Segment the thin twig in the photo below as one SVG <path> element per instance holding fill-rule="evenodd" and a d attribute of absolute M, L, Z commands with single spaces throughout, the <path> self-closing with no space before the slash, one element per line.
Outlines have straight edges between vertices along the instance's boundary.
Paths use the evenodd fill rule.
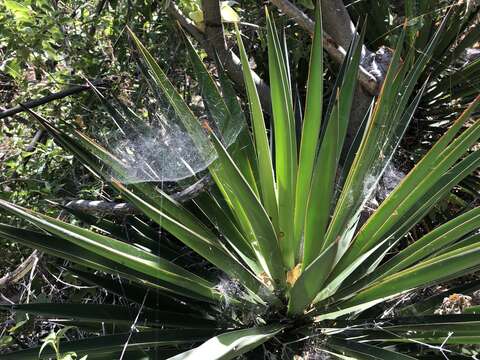
<path fill-rule="evenodd" d="M 120 357 L 119 360 L 122 360 L 132 336 L 134 331 L 136 330 L 136 325 L 137 323 L 144 306 L 147 296 L 149 292 L 149 289 L 147 289 L 140 308 L 132 325 L 126 343 L 125 343 Z"/>
<path fill-rule="evenodd" d="M 29 257 L 20 264 L 16 269 L 11 272 L 0 278 L 0 289 L 13 285 L 17 283 L 24 277 L 27 275 L 37 262 L 40 256 L 38 250 L 34 250 Z"/>
<path fill-rule="evenodd" d="M 0 119 L 15 115 L 16 114 L 25 111 L 25 107 L 29 109 L 37 107 L 43 105 L 52 101 L 64 98 L 91 89 L 91 86 L 87 85 L 76 85 L 55 93 L 52 93 L 38 99 L 28 101 L 22 104 L 25 106 L 18 105 L 12 108 L 5 110 L 0 113 Z M 106 85 L 107 81 L 103 80 L 99 80 L 91 82 L 98 86 Z"/>

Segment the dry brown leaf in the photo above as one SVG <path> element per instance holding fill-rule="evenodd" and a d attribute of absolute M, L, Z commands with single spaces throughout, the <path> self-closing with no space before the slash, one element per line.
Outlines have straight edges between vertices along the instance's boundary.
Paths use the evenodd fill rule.
<path fill-rule="evenodd" d="M 302 264 L 300 263 L 298 264 L 287 272 L 287 277 L 286 281 L 289 286 L 292 287 L 297 280 L 301 273 L 301 270 Z"/>

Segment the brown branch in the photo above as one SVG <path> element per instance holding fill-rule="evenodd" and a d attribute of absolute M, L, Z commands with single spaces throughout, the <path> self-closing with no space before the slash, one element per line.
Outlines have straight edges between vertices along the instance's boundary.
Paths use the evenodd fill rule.
<path fill-rule="evenodd" d="M 346 8 L 345 7 L 342 0 L 321 0 L 322 12 L 322 17 L 323 27 L 328 30 L 329 35 L 344 49 L 347 49 L 356 31 L 355 27 Z M 364 48 L 365 52 L 369 53 L 368 49 Z"/>
<path fill-rule="evenodd" d="M 358 75 L 358 86 L 356 88 L 352 106 L 354 110 L 351 114 L 350 121 L 345 142 L 345 147 L 349 148 L 352 143 L 361 124 L 372 102 L 374 96 L 378 95 L 392 57 L 392 52 L 389 48 L 381 47 L 375 54 L 362 45 L 362 54 Z M 356 30 L 346 8 L 342 0 L 319 0 L 322 7 L 322 19 L 324 30 L 324 36 L 323 40 L 324 48 L 335 62 L 342 63 L 346 55 L 346 51 L 354 35 Z M 311 34 L 314 32 L 314 22 L 304 13 L 288 0 L 271 0 L 272 3 L 283 12 L 297 22 L 297 24 Z"/>
<path fill-rule="evenodd" d="M 210 58 L 214 59 L 218 56 L 231 80 L 244 89 L 244 84 L 243 73 L 240 60 L 237 55 L 226 47 L 223 35 L 223 28 L 217 25 L 221 18 L 217 18 L 219 13 L 214 10 L 215 5 L 218 7 L 218 1 L 214 0 L 207 0 L 207 4 L 204 5 L 205 29 L 203 33 L 191 20 L 187 18 L 172 0 L 167 11 L 181 26 L 187 32 L 194 38 L 207 53 Z M 270 92 L 269 86 L 256 73 L 252 71 L 252 75 L 263 107 L 265 111 L 270 112 L 271 107 Z"/>
<path fill-rule="evenodd" d="M 339 36 L 334 38 L 328 33 L 329 29 L 326 24 L 335 24 L 335 22 L 346 22 L 339 16 L 335 17 L 335 7 L 331 4 L 325 7 L 326 13 L 322 18 L 326 22 L 325 27 L 323 44 L 324 48 L 335 62 L 342 63 L 346 55 L 346 49 L 352 37 L 352 33 L 347 34 L 345 26 L 350 28 L 351 21 L 348 19 L 348 24 L 338 25 L 333 25 L 334 32 Z M 288 0 L 270 0 L 274 5 L 293 20 L 301 27 L 312 35 L 314 31 L 314 22 L 304 13 L 297 7 Z M 376 77 L 369 73 L 362 65 L 359 70 L 358 79 L 363 89 L 372 96 L 378 95 L 380 86 L 377 81 Z M 332 0 L 323 0 L 322 3 L 332 3 Z M 345 15 L 341 10 L 339 13 Z M 342 31 L 340 26 L 343 26 Z"/>

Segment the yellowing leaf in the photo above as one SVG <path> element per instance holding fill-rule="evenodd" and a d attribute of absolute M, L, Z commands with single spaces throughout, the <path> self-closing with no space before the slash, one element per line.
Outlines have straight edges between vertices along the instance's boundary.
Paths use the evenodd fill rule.
<path fill-rule="evenodd" d="M 30 20 L 33 13 L 33 11 L 29 8 L 15 1 L 9 0 L 4 0 L 4 4 L 7 9 L 8 10 L 13 13 L 14 16 L 17 22 L 23 22 L 28 21 Z"/>
<path fill-rule="evenodd" d="M 204 18 L 203 11 L 201 10 L 196 10 L 198 11 L 193 11 L 189 13 L 189 18 L 197 24 L 204 22 Z"/>
<path fill-rule="evenodd" d="M 220 6 L 222 21 L 228 23 L 236 23 L 240 21 L 240 18 L 236 11 L 226 2 L 222 2 Z M 189 17 L 202 32 L 205 28 L 204 19 L 204 15 L 202 10 L 197 10 L 189 13 Z"/>
<path fill-rule="evenodd" d="M 221 13 L 222 21 L 228 23 L 238 23 L 240 20 L 240 18 L 236 11 L 230 6 L 227 4 L 223 3 L 221 6 Z"/>

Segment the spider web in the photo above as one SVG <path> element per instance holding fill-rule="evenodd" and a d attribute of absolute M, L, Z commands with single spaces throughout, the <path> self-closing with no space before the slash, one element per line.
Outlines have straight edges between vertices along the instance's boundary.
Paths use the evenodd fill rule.
<path fill-rule="evenodd" d="M 185 123 L 162 94 L 156 93 L 154 101 L 151 97 L 146 107 L 148 112 L 141 115 L 122 104 L 115 106 L 117 112 L 116 116 L 110 116 L 116 126 L 116 130 L 110 131 L 102 135 L 102 141 L 106 148 L 121 161 L 125 169 L 122 175 L 118 173 L 112 174 L 125 183 L 149 182 L 176 183 L 181 186 L 187 186 L 198 179 L 202 174 L 216 159 L 217 155 L 207 135 L 207 130 L 195 135 L 187 129 Z M 240 121 L 231 114 L 220 111 L 221 106 L 216 107 L 215 111 L 211 111 L 200 101 L 196 106 L 196 114 L 200 124 L 213 130 L 227 148 L 233 144 L 244 127 L 245 121 Z"/>

